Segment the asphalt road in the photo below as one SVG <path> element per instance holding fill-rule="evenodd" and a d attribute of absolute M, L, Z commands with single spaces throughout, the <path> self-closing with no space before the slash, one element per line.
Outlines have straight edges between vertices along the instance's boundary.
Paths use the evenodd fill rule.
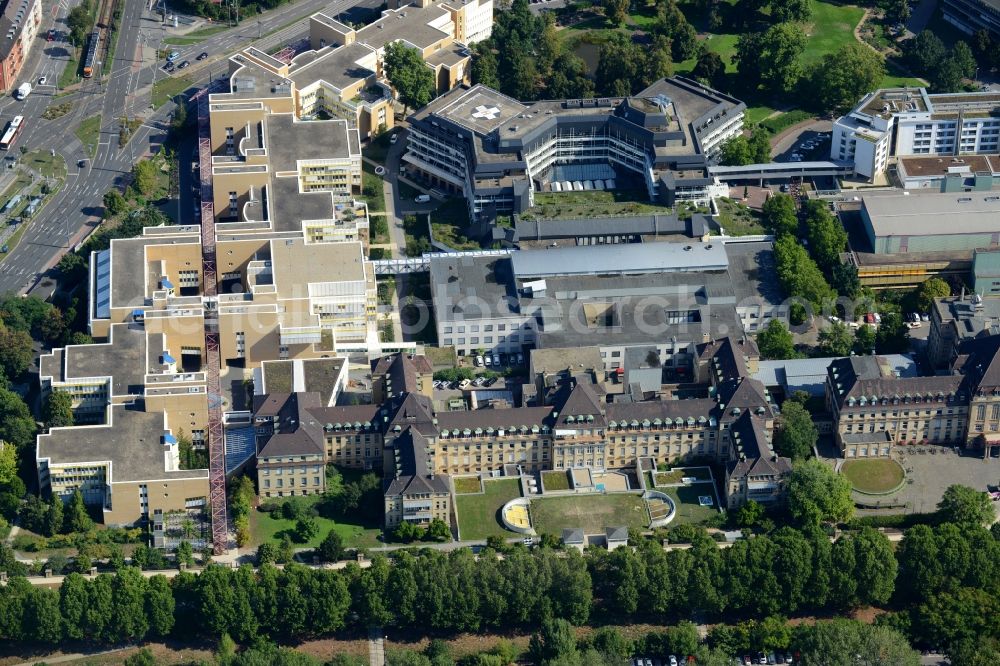
<path fill-rule="evenodd" d="M 34 82 L 44 74 L 50 85 L 37 89 L 22 103 L 7 97 L 0 101 L 0 119 L 19 114 L 26 116 L 26 126 L 16 145 L 32 150 L 55 150 L 65 158 L 68 171 L 67 182 L 36 217 L 18 246 L 0 264 L 0 292 L 30 290 L 63 253 L 72 248 L 99 222 L 103 194 L 113 186 L 125 183 L 133 163 L 163 141 L 174 106 L 171 102 L 149 114 L 152 84 L 167 75 L 153 59 L 164 35 L 159 16 L 145 11 L 145 2 L 126 2 L 120 24 L 118 45 L 112 63 L 103 63 L 104 72 L 111 71 L 103 83 L 96 78 L 85 80 L 79 90 L 60 98 L 58 102 L 73 102 L 72 112 L 51 122 L 40 117 L 53 100 L 54 84 L 70 54 L 69 45 L 61 41 L 68 32 L 64 17 L 75 2 L 63 0 L 57 5 L 46 5 L 39 41 L 24 68 L 21 80 Z M 307 16 L 323 8 L 336 14 L 351 9 L 350 1 L 302 0 L 263 15 L 258 20 L 245 20 L 242 25 L 217 34 L 196 45 L 176 49 L 193 65 L 178 74 L 190 77 L 197 88 L 224 72 L 226 56 L 252 43 L 265 50 L 296 42 L 307 36 Z M 72 131 L 81 121 L 99 114 L 103 117 L 97 154 L 80 169 L 76 164 L 87 155 Z M 145 115 L 146 119 L 123 150 L 118 147 L 118 119 L 123 115 Z M 49 27 L 55 27 L 59 40 L 52 42 L 44 41 Z M 201 63 L 193 59 L 203 50 L 213 55 Z M 376 6 L 375 0 L 366 0 L 361 6 Z M 257 41 L 258 31 L 267 36 Z M 180 209 L 187 216 L 189 206 Z"/>

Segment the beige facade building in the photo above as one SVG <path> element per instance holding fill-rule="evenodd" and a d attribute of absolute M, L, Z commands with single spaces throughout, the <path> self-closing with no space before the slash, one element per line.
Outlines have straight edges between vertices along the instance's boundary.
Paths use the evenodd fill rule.
<path fill-rule="evenodd" d="M 1000 336 L 995 335 L 966 340 L 959 344 L 948 374 L 928 377 L 899 378 L 877 357 L 853 357 L 837 360 L 829 367 L 826 385 L 827 402 L 833 417 L 836 439 L 844 457 L 888 457 L 898 445 L 933 444 L 989 449 L 1000 444 Z"/>

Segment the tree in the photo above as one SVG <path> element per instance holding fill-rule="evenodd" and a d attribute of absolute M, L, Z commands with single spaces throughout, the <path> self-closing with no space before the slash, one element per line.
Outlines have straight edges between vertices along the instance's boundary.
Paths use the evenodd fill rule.
<path fill-rule="evenodd" d="M 778 0 L 770 2 L 771 18 L 775 23 L 796 22 L 803 22 L 808 21 L 811 15 L 811 6 L 808 0 Z"/>
<path fill-rule="evenodd" d="M 33 361 L 33 348 L 34 344 L 30 334 L 23 330 L 16 330 L 8 326 L 0 325 L 0 370 L 7 379 L 14 380 L 18 378 L 29 368 Z"/>
<path fill-rule="evenodd" d="M 182 563 L 192 567 L 194 564 L 193 548 L 190 542 L 185 540 L 180 542 L 175 550 L 175 553 L 178 563 Z"/>
<path fill-rule="evenodd" d="M 94 524 L 87 511 L 82 494 L 78 488 L 73 493 L 70 501 L 64 512 L 64 527 L 65 531 L 70 533 L 77 532 L 86 532 L 93 528 Z"/>
<path fill-rule="evenodd" d="M 797 25 L 790 23 L 780 23 L 770 27 L 764 32 L 756 32 L 744 33 L 738 38 L 733 59 L 742 80 L 753 88 L 762 87 L 767 91 L 773 93 L 787 93 L 794 89 L 802 75 L 800 57 L 805 48 L 806 38 L 804 33 Z"/>
<path fill-rule="evenodd" d="M 774 439 L 775 449 L 780 455 L 788 457 L 795 461 L 804 460 L 810 456 L 818 439 L 818 432 L 810 414 L 803 405 L 795 401 L 786 400 L 782 407 L 780 428 L 775 432 Z"/>
<path fill-rule="evenodd" d="M 128 208 L 128 202 L 120 192 L 116 189 L 111 189 L 106 192 L 103 198 L 103 202 L 107 213 L 106 217 L 113 217 L 124 213 Z"/>
<path fill-rule="evenodd" d="M 764 509 L 763 505 L 751 499 L 741 506 L 736 515 L 737 524 L 743 527 L 751 527 L 757 524 L 764 514 Z"/>
<path fill-rule="evenodd" d="M 153 162 L 149 160 L 142 160 L 135 164 L 133 168 L 133 184 L 137 191 L 143 196 L 148 196 L 153 193 L 156 187 L 156 168 Z"/>
<path fill-rule="evenodd" d="M 63 528 L 63 501 L 57 494 L 52 494 L 49 499 L 47 515 L 46 516 L 46 525 L 45 534 L 50 537 L 59 534 Z"/>
<path fill-rule="evenodd" d="M 69 12 L 66 19 L 66 24 L 70 31 L 70 40 L 76 47 L 82 47 L 90 32 L 93 25 L 93 18 L 91 14 L 87 3 L 83 3 L 72 8 Z"/>
<path fill-rule="evenodd" d="M 320 559 L 326 562 L 336 562 L 343 558 L 345 550 L 342 537 L 335 529 L 331 529 L 326 536 L 317 547 L 316 552 Z"/>
<path fill-rule="evenodd" d="M 853 514 L 854 506 L 851 496 L 851 485 L 849 481 L 826 464 L 816 459 L 812 459 L 796 464 L 793 468 L 788 485 L 788 505 L 793 516 L 801 525 L 824 520 L 837 521 L 847 521 Z"/>
<path fill-rule="evenodd" d="M 38 587 L 34 587 L 25 600 L 22 620 L 26 636 L 32 640 L 44 643 L 58 643 L 62 638 L 62 618 L 60 614 L 59 595 L 55 590 Z"/>
<path fill-rule="evenodd" d="M 916 614 L 919 635 L 930 644 L 943 646 L 948 650 L 952 646 L 972 641 L 982 643 L 985 638 L 997 638 L 996 622 L 991 621 L 1000 611 L 1000 605 L 995 596 L 983 590 L 966 587 L 960 587 L 954 590 L 937 591 L 918 607 Z"/>
<path fill-rule="evenodd" d="M 428 526 L 426 532 L 427 539 L 438 541 L 450 541 L 452 536 L 450 528 L 447 523 L 440 519 L 434 518 Z"/>
<path fill-rule="evenodd" d="M 889 312 L 881 315 L 881 321 L 876 332 L 876 348 L 879 353 L 903 353 L 909 348 L 908 331 L 900 313 L 896 312 Z"/>
<path fill-rule="evenodd" d="M 951 289 L 947 282 L 939 278 L 929 278 L 920 284 L 917 290 L 917 306 L 920 312 L 929 312 L 933 308 L 935 299 L 945 298 L 951 295 Z"/>
<path fill-rule="evenodd" d="M 427 105 L 435 95 L 436 89 L 433 71 L 427 66 L 418 50 L 407 46 L 403 41 L 395 41 L 386 45 L 383 61 L 385 74 L 404 106 L 404 116 L 408 107 L 419 108 Z"/>
<path fill-rule="evenodd" d="M 293 531 L 294 536 L 296 541 L 300 543 L 306 543 L 318 534 L 319 528 L 316 520 L 310 517 L 301 517 L 296 522 Z"/>
<path fill-rule="evenodd" d="M 419 538 L 422 534 L 422 530 L 417 526 L 411 522 L 407 521 L 402 521 L 395 529 L 393 532 L 393 536 L 396 540 L 407 543 Z"/>
<path fill-rule="evenodd" d="M 898 24 L 905 24 L 908 20 L 911 14 L 910 7 L 908 0 L 881 0 L 878 4 L 884 9 L 886 19 L 889 23 Z"/>
<path fill-rule="evenodd" d="M 777 236 L 788 234 L 794 235 L 798 228 L 798 219 L 794 200 L 789 194 L 778 193 L 769 197 L 762 206 L 763 222 Z"/>
<path fill-rule="evenodd" d="M 740 166 L 753 163 L 749 142 L 746 136 L 742 134 L 737 134 L 726 141 L 721 145 L 720 162 L 726 166 Z"/>
<path fill-rule="evenodd" d="M 496 56 L 488 42 L 479 42 L 473 46 L 473 58 L 472 62 L 471 75 L 473 83 L 481 84 L 496 89 L 500 89 L 500 83 L 498 75 L 498 62 Z"/>
<path fill-rule="evenodd" d="M 769 132 L 763 126 L 757 126 L 752 130 L 748 144 L 752 163 L 759 164 L 769 163 L 771 151 Z"/>
<path fill-rule="evenodd" d="M 807 250 L 801 246 L 793 235 L 783 235 L 775 244 L 775 257 L 778 277 L 788 295 L 803 299 L 819 310 L 835 298 L 836 294 L 830 287 L 816 263 L 810 257 Z"/>
<path fill-rule="evenodd" d="M 53 389 L 46 397 L 44 403 L 42 416 L 47 428 L 72 426 L 74 422 L 72 407 L 72 399 L 68 392 L 57 389 Z"/>
<path fill-rule="evenodd" d="M 769 360 L 781 360 L 794 358 L 798 355 L 794 348 L 793 336 L 779 319 L 772 319 L 767 326 L 757 333 L 756 342 L 762 358 Z"/>
<path fill-rule="evenodd" d="M 862 624 L 851 620 L 818 621 L 813 627 L 803 627 L 798 636 L 802 664 L 822 664 L 826 666 L 855 666 L 860 663 L 869 666 L 919 666 L 920 657 L 909 645 L 906 639 L 896 631 L 887 627 Z"/>
<path fill-rule="evenodd" d="M 845 263 L 835 263 L 829 270 L 829 284 L 839 295 L 852 300 L 860 290 L 861 286 L 859 277 L 857 267 L 851 264 Z"/>
<path fill-rule="evenodd" d="M 982 526 L 994 522 L 996 514 L 989 496 L 985 493 L 964 485 L 954 484 L 947 488 L 937 506 L 938 512 L 943 521 L 968 526 Z"/>
<path fill-rule="evenodd" d="M 627 20 L 629 5 L 629 0 L 603 0 L 603 8 L 605 16 L 610 24 L 615 27 L 621 26 Z"/>
<path fill-rule="evenodd" d="M 148 619 L 150 635 L 161 638 L 169 636 L 174 625 L 175 600 L 169 582 L 165 576 L 157 575 L 150 578 L 146 586 L 144 604 L 146 615 Z"/>
<path fill-rule="evenodd" d="M 715 51 L 705 50 L 699 57 L 692 72 L 693 77 L 705 80 L 714 87 L 718 87 L 721 78 L 725 73 L 725 65 L 720 56 Z"/>
<path fill-rule="evenodd" d="M 810 87 L 816 108 L 827 113 L 841 114 L 850 110 L 861 96 L 878 87 L 879 83 L 885 76 L 885 62 L 883 56 L 864 44 L 853 42 L 841 47 L 833 53 L 825 55 L 815 66 L 810 77 Z"/>
<path fill-rule="evenodd" d="M 806 211 L 806 223 L 810 248 L 813 257 L 819 266 L 828 272 L 834 266 L 840 263 L 840 254 L 847 245 L 847 234 L 840 222 L 833 215 L 824 201 L 812 200 L 806 203 L 804 207 Z"/>
<path fill-rule="evenodd" d="M 11 482 L 16 477 L 18 468 L 17 450 L 13 444 L 9 444 L 5 442 L 0 442 L 0 486 L 5 486 Z"/>
<path fill-rule="evenodd" d="M 572 658 L 577 654 L 575 637 L 571 625 L 566 620 L 547 617 L 542 622 L 539 632 L 532 634 L 529 644 L 529 653 L 536 664 L 544 665 L 558 663 L 571 663 Z"/>
<path fill-rule="evenodd" d="M 928 74 L 938 66 L 945 58 L 947 54 L 947 49 L 941 39 L 931 31 L 925 29 L 916 35 L 913 39 L 906 42 L 904 51 L 911 67 L 921 74 Z"/>
<path fill-rule="evenodd" d="M 818 347 L 823 356 L 834 357 L 840 357 L 849 355 L 854 345 L 854 335 L 849 327 L 845 324 L 841 322 L 831 322 L 829 325 L 821 329 L 818 334 Z"/>
<path fill-rule="evenodd" d="M 950 57 L 962 77 L 972 79 L 975 75 L 977 68 L 976 60 L 969 45 L 964 40 L 959 40 L 954 44 Z"/>

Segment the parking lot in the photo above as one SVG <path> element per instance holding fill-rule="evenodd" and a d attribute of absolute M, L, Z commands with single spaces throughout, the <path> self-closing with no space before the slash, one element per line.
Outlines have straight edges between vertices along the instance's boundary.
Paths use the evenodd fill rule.
<path fill-rule="evenodd" d="M 829 159 L 830 150 L 831 132 L 809 129 L 799 134 L 784 151 L 774 157 L 775 161 L 798 162 L 820 161 Z"/>

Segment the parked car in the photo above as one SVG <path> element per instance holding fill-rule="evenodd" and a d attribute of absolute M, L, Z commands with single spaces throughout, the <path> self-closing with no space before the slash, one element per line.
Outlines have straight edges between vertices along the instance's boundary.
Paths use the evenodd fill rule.
<path fill-rule="evenodd" d="M 172 63 L 180 57 L 180 52 L 175 50 L 169 53 L 166 59 L 168 63 Z"/>
<path fill-rule="evenodd" d="M 464 389 L 468 387 L 472 384 L 471 380 L 467 379 L 465 379 L 460 382 L 459 387 L 460 389 Z"/>
<path fill-rule="evenodd" d="M 489 368 L 492 364 L 492 359 L 490 355 L 486 355 L 484 358 L 484 365 Z"/>
<path fill-rule="evenodd" d="M 475 359 L 474 360 L 474 364 L 477 366 L 483 366 L 484 362 L 484 359 L 482 355 L 476 355 Z"/>
<path fill-rule="evenodd" d="M 189 64 L 190 64 L 188 60 L 185 60 L 176 66 L 178 70 L 183 69 L 189 66 Z"/>
<path fill-rule="evenodd" d="M 47 41 L 52 42 L 55 38 L 55 30 L 53 29 L 49 29 L 47 33 L 47 38 L 46 36 Z"/>
<path fill-rule="evenodd" d="M 678 662 L 677 658 L 673 655 L 669 655 L 669 666 L 678 666 Z"/>
<path fill-rule="evenodd" d="M 209 55 L 208 52 L 203 52 L 198 55 L 196 59 L 199 61 L 206 59 Z"/>
<path fill-rule="evenodd" d="M 501 364 L 500 360 L 500 356 L 496 354 L 494 354 L 492 358 L 494 366 L 500 366 Z"/>
<path fill-rule="evenodd" d="M 46 84 L 47 80 L 47 76 L 40 76 L 37 82 L 37 85 L 41 86 Z"/>
<path fill-rule="evenodd" d="M 390 138 L 390 144 L 395 144 L 398 140 L 398 134 L 392 134 Z"/>
<path fill-rule="evenodd" d="M 484 383 L 485 387 L 490 387 L 498 381 L 498 377 L 489 377 Z"/>
<path fill-rule="evenodd" d="M 430 195 L 425 194 L 421 194 L 414 197 L 414 202 L 419 203 L 428 203 L 431 199 Z"/>

